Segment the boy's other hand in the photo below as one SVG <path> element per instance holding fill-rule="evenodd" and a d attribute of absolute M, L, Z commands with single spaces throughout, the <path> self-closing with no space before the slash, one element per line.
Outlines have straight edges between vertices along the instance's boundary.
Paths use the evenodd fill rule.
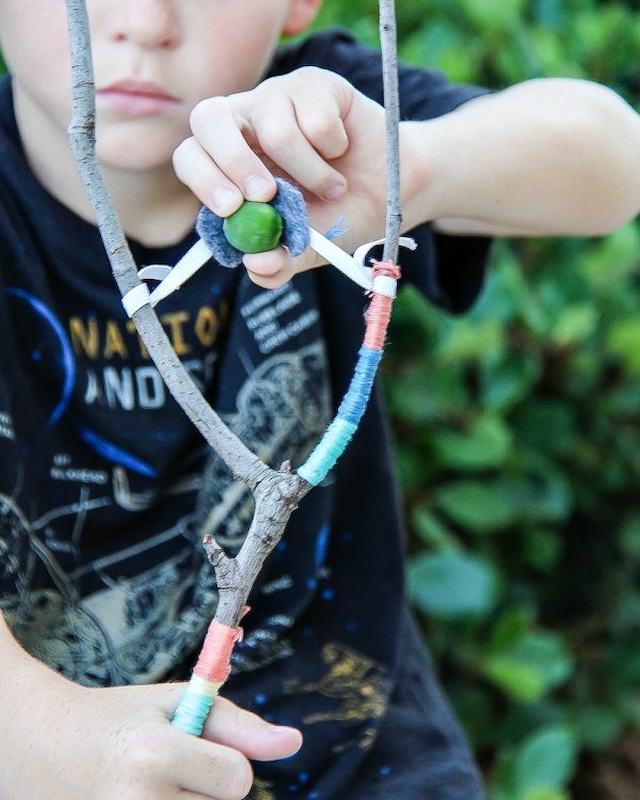
<path fill-rule="evenodd" d="M 5 800 L 116 800 L 204 800 L 242 800 L 250 790 L 253 778 L 250 760 L 273 760 L 293 755 L 301 745 L 301 733 L 291 728 L 274 726 L 220 697 L 216 702 L 200 739 L 171 726 L 170 721 L 184 688 L 182 683 L 97 689 L 82 687 L 70 682 L 25 655 L 21 672 L 10 695 L 3 702 L 0 723 L 0 796 Z"/>

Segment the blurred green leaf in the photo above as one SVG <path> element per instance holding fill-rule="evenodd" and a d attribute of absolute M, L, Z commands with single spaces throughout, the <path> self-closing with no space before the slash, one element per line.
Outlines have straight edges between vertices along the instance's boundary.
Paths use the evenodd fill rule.
<path fill-rule="evenodd" d="M 484 365 L 481 373 L 482 379 L 483 401 L 488 408 L 495 411 L 506 411 L 515 404 L 527 398 L 541 374 L 542 366 L 538 358 L 527 356 L 507 356 L 498 362 L 490 365 Z"/>
<path fill-rule="evenodd" d="M 475 359 L 487 359 L 499 357 L 503 353 L 504 345 L 504 331 L 495 320 L 487 319 L 479 323 L 472 323 L 467 319 L 459 321 L 449 328 L 449 333 L 442 339 L 436 354 L 442 364 L 460 364 Z"/>
<path fill-rule="evenodd" d="M 534 798 L 552 797 L 554 792 L 562 791 L 572 776 L 577 756 L 577 740 L 572 730 L 566 727 L 555 726 L 533 733 L 519 748 L 514 763 L 514 784 L 516 797 L 520 797 L 524 800 L 534 800 Z"/>
<path fill-rule="evenodd" d="M 496 623 L 491 634 L 490 647 L 492 651 L 497 652 L 508 650 L 522 639 L 528 632 L 531 628 L 534 621 L 534 616 L 530 608 L 519 607 L 510 609 L 501 616 Z"/>
<path fill-rule="evenodd" d="M 452 521 L 477 534 L 492 534 L 526 520 L 530 523 L 556 521 L 565 517 L 571 504 L 566 484 L 558 473 L 546 477 L 536 476 L 507 478 L 506 476 L 482 481 L 473 479 L 454 480 L 434 491 L 434 502 Z"/>
<path fill-rule="evenodd" d="M 576 418 L 576 409 L 570 404 L 556 400 L 551 400 L 544 398 L 539 398 L 534 401 L 524 400 L 517 412 L 514 419 L 514 426 L 520 442 L 526 444 L 536 451 L 549 452 L 563 455 L 571 453 L 574 447 L 577 433 Z"/>
<path fill-rule="evenodd" d="M 482 482 L 478 480 L 457 480 L 444 486 L 434 492 L 435 503 L 451 520 L 476 533 L 494 533 L 513 524 L 519 520 L 521 512 L 516 497 L 509 492 L 508 485 L 502 481 Z"/>
<path fill-rule="evenodd" d="M 598 310 L 591 304 L 572 304 L 565 307 L 559 316 L 551 332 L 551 340 L 560 347 L 565 347 L 579 343 L 595 332 L 598 321 Z"/>
<path fill-rule="evenodd" d="M 527 633 L 503 647 L 493 649 L 483 661 L 482 668 L 485 675 L 509 696 L 519 701 L 529 703 L 539 701 L 552 689 L 562 684 L 571 674 L 572 660 L 561 637 L 551 632 L 538 631 Z"/>
<path fill-rule="evenodd" d="M 580 268 L 592 286 L 602 294 L 610 294 L 616 291 L 621 282 L 631 277 L 638 271 L 638 255 L 640 251 L 640 229 L 636 223 L 629 223 L 601 240 L 586 252 Z"/>
<path fill-rule="evenodd" d="M 551 530 L 537 527 L 534 527 L 524 532 L 524 543 L 523 554 L 529 564 L 538 569 L 545 571 L 552 569 L 557 563 L 563 551 L 563 541 L 560 535 Z"/>
<path fill-rule="evenodd" d="M 580 735 L 581 740 L 588 749 L 603 748 L 610 746 L 621 731 L 624 721 L 617 709 L 605 706 L 587 705 L 578 708 L 575 719 L 575 723 Z"/>
<path fill-rule="evenodd" d="M 412 516 L 412 521 L 417 535 L 424 544 L 430 548 L 438 551 L 458 549 L 458 544 L 453 534 L 449 529 L 433 512 L 429 506 L 423 505 L 414 509 Z"/>
<path fill-rule="evenodd" d="M 467 18 L 473 26 L 481 30 L 486 34 L 499 31 L 508 31 L 517 23 L 524 11 L 525 0 L 480 0 L 460 0 L 460 4 Z"/>
<path fill-rule="evenodd" d="M 432 434 L 432 445 L 439 462 L 444 466 L 456 469 L 472 471 L 501 466 L 508 458 L 512 445 L 512 437 L 510 429 L 498 416 L 486 415 L 472 421 L 465 431 L 453 431 L 440 428 Z"/>
<path fill-rule="evenodd" d="M 399 419 L 413 425 L 424 425 L 432 423 L 445 413 L 451 413 L 455 408 L 464 409 L 468 403 L 468 396 L 459 375 L 453 369 L 441 369 L 434 373 L 424 369 L 424 365 L 414 365 L 408 364 L 388 382 L 388 393 L 391 406 Z"/>
<path fill-rule="evenodd" d="M 424 613 L 443 618 L 456 618 L 485 613 L 493 607 L 497 599 L 498 589 L 498 580 L 494 569 L 488 564 L 475 557 L 457 552 L 449 552 L 433 555 L 424 553 L 412 560 L 409 566 L 409 586 L 411 599 Z"/>
<path fill-rule="evenodd" d="M 570 800 L 570 796 L 568 792 L 560 789 L 550 789 L 542 787 L 532 789 L 523 796 L 522 800 Z"/>
<path fill-rule="evenodd" d="M 640 340 L 640 319 L 634 317 L 621 320 L 613 324 L 608 335 L 606 344 L 608 353 L 616 357 L 631 374 L 640 375 L 640 348 L 638 344 Z"/>

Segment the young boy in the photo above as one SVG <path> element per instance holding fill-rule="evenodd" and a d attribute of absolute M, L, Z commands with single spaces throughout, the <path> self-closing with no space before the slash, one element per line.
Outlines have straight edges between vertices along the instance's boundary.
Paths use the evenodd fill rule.
<path fill-rule="evenodd" d="M 420 646 L 403 601 L 401 525 L 383 409 L 378 395 L 335 473 L 305 498 L 255 588 L 231 677 L 199 740 L 169 725 L 188 675 L 217 602 L 214 577 L 199 544 L 209 532 L 232 551 L 239 546 L 251 515 L 251 502 L 166 392 L 122 307 L 66 138 L 70 109 L 65 3 L 48 0 L 0 0 L 0 41 L 11 76 L 0 89 L 0 610 L 0 797 L 4 800 L 238 800 L 251 790 L 253 798 L 477 800 L 483 795 L 476 770 Z M 384 229 L 385 181 L 379 57 L 342 34 L 324 34 L 276 54 L 280 34 L 301 34 L 313 19 L 321 0 L 88 0 L 97 88 L 98 152 L 111 193 L 138 264 L 174 264 L 196 239 L 192 226 L 201 201 L 224 217 L 246 200 L 270 200 L 278 173 L 303 188 L 312 226 L 323 231 L 345 216 L 344 250 L 378 238 Z M 535 81 L 494 94 L 449 85 L 439 74 L 401 70 L 404 224 L 420 247 L 402 260 L 403 279 L 415 282 L 432 301 L 455 312 L 466 310 L 479 291 L 489 235 L 603 234 L 636 215 L 640 206 L 640 124 L 632 109 L 603 87 L 580 81 Z M 271 465 L 302 462 L 317 440 L 348 383 L 362 335 L 363 292 L 331 267 L 309 270 L 320 261 L 311 251 L 293 260 L 282 248 L 245 258 L 246 271 L 208 265 L 156 309 L 173 345 L 211 403 L 246 443 Z"/>

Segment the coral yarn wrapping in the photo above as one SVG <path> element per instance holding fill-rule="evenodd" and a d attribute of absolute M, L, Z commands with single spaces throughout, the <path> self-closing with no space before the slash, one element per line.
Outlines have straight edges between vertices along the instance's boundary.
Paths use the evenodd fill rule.
<path fill-rule="evenodd" d="M 230 627 L 213 620 L 209 627 L 197 662 L 193 670 L 195 675 L 208 681 L 221 684 L 225 682 L 230 672 L 231 667 L 230 660 L 234 645 L 242 638 L 242 628 L 236 627 Z"/>
<path fill-rule="evenodd" d="M 374 350 L 383 350 L 388 327 L 390 321 L 393 298 L 388 296 L 374 293 L 366 314 L 366 328 L 363 345 Z M 400 267 L 390 262 L 381 262 L 373 261 L 372 276 L 375 283 L 375 278 L 382 275 L 393 279 L 397 281 L 400 276 Z"/>

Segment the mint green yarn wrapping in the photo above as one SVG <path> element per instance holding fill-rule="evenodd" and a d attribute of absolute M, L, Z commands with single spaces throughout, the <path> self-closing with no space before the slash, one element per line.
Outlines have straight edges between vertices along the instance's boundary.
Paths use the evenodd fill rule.
<path fill-rule="evenodd" d="M 187 687 L 179 703 L 172 720 L 172 725 L 187 733 L 191 734 L 198 737 L 201 736 L 207 718 L 214 701 L 214 697 L 209 696 L 194 692 L 190 687 Z"/>
<path fill-rule="evenodd" d="M 351 439 L 357 428 L 356 424 L 337 417 L 327 428 L 320 442 L 312 452 L 306 462 L 297 470 L 297 474 L 311 485 L 317 485 L 325 478 L 329 471 L 333 467 Z"/>

